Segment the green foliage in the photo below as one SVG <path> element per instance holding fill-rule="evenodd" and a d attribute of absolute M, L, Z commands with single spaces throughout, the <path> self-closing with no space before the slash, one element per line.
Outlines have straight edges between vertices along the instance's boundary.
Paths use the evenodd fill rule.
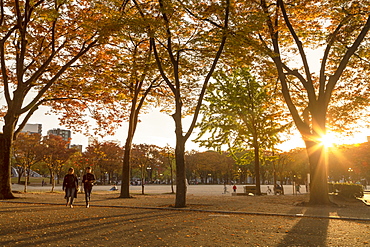
<path fill-rule="evenodd" d="M 277 96 L 273 87 L 262 82 L 257 82 L 250 73 L 248 69 L 242 68 L 229 72 L 219 71 L 214 75 L 215 81 L 209 87 L 205 100 L 207 102 L 202 109 L 203 118 L 201 122 L 198 126 L 201 131 L 196 140 L 202 146 L 215 149 L 220 150 L 223 145 L 227 145 L 235 153 L 257 145 L 263 149 L 269 149 L 279 142 L 279 138 L 278 134 L 284 130 L 288 126 L 281 124 L 283 113 L 281 108 L 280 110 L 277 103 Z M 212 135 L 204 141 L 200 139 L 206 134 Z"/>
<path fill-rule="evenodd" d="M 363 186 L 359 184 L 339 183 L 328 183 L 329 188 L 329 192 L 338 192 L 338 195 L 348 198 L 351 198 L 362 197 L 364 192 L 363 187 Z"/>

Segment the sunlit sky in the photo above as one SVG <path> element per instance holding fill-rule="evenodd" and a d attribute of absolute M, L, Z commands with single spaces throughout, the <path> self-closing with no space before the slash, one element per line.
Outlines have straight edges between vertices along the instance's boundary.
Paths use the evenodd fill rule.
<path fill-rule="evenodd" d="M 168 143 L 171 147 L 175 146 L 175 131 L 173 118 L 155 109 L 152 112 L 141 116 L 141 121 L 138 125 L 136 133 L 133 142 L 137 144 L 145 143 L 148 144 L 154 144 L 164 148 Z M 46 114 L 48 107 L 41 107 L 29 121 L 29 123 L 37 123 L 42 124 L 43 131 L 43 135 L 46 135 L 47 130 L 57 128 L 68 129 L 65 127 L 60 125 L 56 115 L 48 115 Z M 334 139 L 332 143 L 343 144 L 347 144 L 362 143 L 367 141 L 367 136 L 370 136 L 370 130 L 364 130 L 364 131 L 356 134 L 352 137 L 347 137 L 343 140 L 331 138 L 329 139 Z M 304 147 L 304 144 L 298 133 L 288 137 L 288 141 L 287 141 L 276 148 L 286 151 L 298 147 Z M 124 123 L 122 127 L 117 130 L 116 135 L 112 136 L 108 136 L 103 139 L 98 137 L 98 141 L 107 140 L 119 140 L 121 145 L 124 145 L 127 134 L 127 123 Z M 81 134 L 72 132 L 72 144 L 81 144 L 85 149 L 88 144 L 88 138 Z M 191 150 L 205 151 L 205 148 L 201 148 L 195 143 L 190 140 L 196 139 L 196 133 L 194 133 L 187 142 L 186 146 L 186 150 L 190 151 Z M 190 123 L 190 119 L 184 119 L 184 131 L 186 131 Z"/>
<path fill-rule="evenodd" d="M 160 112 L 155 108 L 151 113 L 139 116 L 141 121 L 138 125 L 136 133 L 133 142 L 136 144 L 140 144 L 144 143 L 149 144 L 154 144 L 161 147 L 168 145 L 174 147 L 176 142 L 175 135 L 175 129 L 174 120 L 170 116 Z M 46 114 L 49 107 L 41 106 L 35 113 L 28 122 L 34 124 L 42 124 L 43 132 L 42 134 L 45 135 L 49 129 L 57 128 L 68 129 L 68 128 L 59 125 L 58 116 Z M 359 130 L 352 136 L 343 136 L 330 138 L 334 144 L 351 144 L 367 142 L 367 136 L 370 136 L 370 129 Z M 293 135 L 289 136 L 286 141 L 275 148 L 279 149 L 285 152 L 297 147 L 304 147 L 304 144 L 297 130 Z M 127 134 L 128 123 L 123 123 L 121 128 L 119 128 L 114 136 L 108 136 L 103 139 L 98 137 L 98 141 L 107 140 L 118 140 L 123 147 Z M 319 49 L 317 50 L 308 50 L 307 53 L 312 72 L 318 70 L 320 63 L 319 59 L 323 52 Z M 88 137 L 84 136 L 83 134 L 72 132 L 72 144 L 82 144 L 84 149 L 88 144 Z M 190 151 L 191 150 L 205 151 L 205 148 L 201 148 L 195 143 L 191 141 L 196 138 L 197 129 L 195 130 L 186 143 L 186 150 Z M 183 131 L 187 131 L 191 118 L 184 119 L 183 127 Z M 0 98 L 0 106 L 5 104 L 4 100 Z M 295 59 L 292 64 L 294 68 L 294 63 L 299 63 L 299 59 Z M 200 117 L 197 121 L 201 121 Z M 0 121 L 0 127 L 2 124 Z"/>
<path fill-rule="evenodd" d="M 133 142 L 136 144 L 144 143 L 157 145 L 161 147 L 168 145 L 174 147 L 176 142 L 175 135 L 175 127 L 173 119 L 168 115 L 161 113 L 156 108 L 150 113 L 140 116 L 141 121 L 138 125 L 136 133 Z M 46 114 L 49 108 L 42 105 L 34 114 L 28 122 L 34 124 L 42 124 L 43 135 L 46 135 L 47 131 L 54 128 L 69 129 L 59 125 L 59 121 L 57 116 L 52 114 Z M 370 129 L 359 130 L 351 138 L 350 136 L 334 137 L 330 138 L 334 144 L 351 144 L 367 142 L 367 136 L 370 136 Z M 299 134 L 297 131 L 288 137 L 286 142 L 275 147 L 285 152 L 297 147 L 304 147 L 304 143 Z M 322 48 L 314 50 L 307 50 L 307 56 L 310 66 L 312 72 L 318 71 L 320 64 L 320 58 L 322 55 Z M 115 136 L 107 136 L 103 139 L 98 137 L 99 141 L 108 140 L 119 141 L 122 146 L 124 145 L 127 134 L 128 123 L 123 123 L 121 128 L 117 129 Z M 88 137 L 80 133 L 72 132 L 72 144 L 79 144 L 86 148 L 88 144 Z M 205 148 L 201 148 L 195 143 L 191 141 L 197 137 L 197 132 L 196 128 L 194 132 L 190 137 L 186 144 L 186 150 L 190 151 L 191 150 L 205 151 Z M 189 118 L 184 120 L 183 127 L 183 131 L 187 131 L 191 119 Z M 301 62 L 298 56 L 290 64 L 293 68 Z M 4 99 L 2 99 L 3 95 L 0 95 L 0 106 L 5 104 Z M 201 121 L 200 117 L 197 121 Z M 0 126 L 2 126 L 2 122 L 0 122 Z"/>

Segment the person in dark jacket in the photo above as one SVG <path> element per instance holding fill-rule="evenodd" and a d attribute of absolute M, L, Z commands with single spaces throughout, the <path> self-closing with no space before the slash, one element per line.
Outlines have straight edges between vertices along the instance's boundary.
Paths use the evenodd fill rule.
<path fill-rule="evenodd" d="M 76 175 L 74 174 L 74 170 L 73 168 L 69 168 L 68 173 L 69 174 L 65 175 L 62 188 L 65 192 L 66 205 L 67 207 L 69 202 L 70 207 L 73 208 L 73 202 L 74 198 L 77 198 L 78 184 L 78 179 Z M 69 199 L 70 197 L 70 201 Z"/>
<path fill-rule="evenodd" d="M 90 205 L 89 205 L 91 194 L 92 188 L 95 181 L 95 177 L 94 174 L 91 173 L 91 167 L 87 167 L 86 169 L 86 173 L 83 177 L 82 182 L 84 185 L 85 198 L 86 202 L 86 208 L 89 208 Z"/>

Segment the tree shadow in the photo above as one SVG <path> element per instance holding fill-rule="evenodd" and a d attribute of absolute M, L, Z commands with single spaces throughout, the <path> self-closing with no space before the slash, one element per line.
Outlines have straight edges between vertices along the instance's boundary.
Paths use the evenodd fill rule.
<path fill-rule="evenodd" d="M 328 241 L 328 233 L 330 220 L 337 220 L 349 222 L 358 222 L 362 220 L 368 224 L 370 217 L 370 208 L 358 200 L 354 199 L 347 199 L 339 197 L 335 197 L 331 196 L 331 205 L 311 205 L 307 203 L 303 203 L 305 207 L 302 217 L 291 229 L 285 236 L 278 246 L 326 246 Z M 353 234 L 354 231 L 347 230 L 347 234 Z M 296 214 L 296 211 L 291 213 L 292 215 Z"/>
<path fill-rule="evenodd" d="M 302 217 L 297 224 L 294 225 L 292 229 L 288 232 L 286 234 L 282 241 L 277 246 L 281 247 L 290 246 L 326 246 L 327 234 L 328 236 L 329 219 L 324 217 L 329 216 L 330 209 L 324 206 L 324 207 L 311 206 L 307 208 L 306 212 L 304 213 L 305 217 Z"/>

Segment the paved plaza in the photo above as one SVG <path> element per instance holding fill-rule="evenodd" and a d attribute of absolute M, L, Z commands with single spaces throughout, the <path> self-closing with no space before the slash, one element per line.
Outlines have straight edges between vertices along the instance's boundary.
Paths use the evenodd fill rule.
<path fill-rule="evenodd" d="M 188 185 L 188 194 L 201 195 L 219 195 L 224 193 L 224 185 Z M 171 185 L 166 185 L 148 184 L 144 186 L 144 190 L 146 194 L 152 194 L 171 193 Z M 46 192 L 51 190 L 51 185 L 43 186 L 28 186 L 28 192 Z M 113 186 L 107 185 L 97 185 L 93 187 L 95 191 L 108 191 Z M 130 193 L 141 193 L 142 189 L 142 185 L 131 185 L 130 188 Z M 289 195 L 293 195 L 293 185 L 285 185 L 284 190 L 285 194 Z M 12 189 L 16 191 L 23 191 L 25 185 L 13 184 Z M 272 189 L 274 185 L 261 185 L 261 192 L 267 192 L 268 186 Z M 231 195 L 232 191 L 232 185 L 227 185 L 227 195 Z M 61 184 L 55 186 L 54 191 L 61 192 L 62 190 Z M 237 185 L 237 192 L 243 192 L 243 185 Z M 301 193 L 306 193 L 306 190 L 304 186 L 301 187 Z M 174 190 L 176 190 L 176 186 L 174 184 Z M 121 186 L 117 186 L 119 190 Z"/>
<path fill-rule="evenodd" d="M 189 185 L 187 193 L 195 195 L 203 195 L 212 196 L 223 195 L 227 196 L 232 194 L 233 190 L 231 185 L 227 185 L 227 193 L 225 194 L 223 185 Z M 144 186 L 144 194 L 155 194 L 172 193 L 171 185 L 166 185 L 148 184 Z M 51 190 L 51 185 L 47 186 L 28 186 L 28 192 L 47 192 Z M 107 185 L 98 185 L 94 187 L 93 191 L 108 191 L 113 186 Z M 138 194 L 142 192 L 142 186 L 138 185 L 131 185 L 130 188 L 130 193 Z M 284 185 L 284 191 L 285 195 L 293 195 L 293 190 L 295 194 L 296 193 L 294 190 L 293 185 Z M 25 185 L 13 184 L 12 189 L 16 191 L 23 191 Z M 273 185 L 261 185 L 261 192 L 266 193 L 269 187 L 272 191 Z M 370 190 L 365 191 L 364 199 L 370 202 Z M 61 185 L 55 185 L 54 191 L 58 192 L 62 192 Z M 300 190 L 301 194 L 306 194 L 307 192 L 305 186 L 303 185 Z M 243 185 L 237 185 L 237 192 L 243 192 Z M 176 190 L 176 186 L 174 184 L 173 188 Z M 116 187 L 120 190 L 120 186 Z M 267 195 L 273 195 L 272 193 L 270 194 Z"/>
<path fill-rule="evenodd" d="M 331 206 L 307 206 L 308 194 L 292 195 L 292 186 L 285 186 L 286 195 L 250 196 L 231 196 L 231 193 L 223 194 L 223 185 L 192 185 L 188 186 L 187 204 L 186 208 L 174 208 L 175 197 L 169 185 L 145 185 L 145 195 L 141 195 L 141 186 L 130 186 L 133 198 L 119 198 L 119 191 L 109 191 L 110 186 L 94 186 L 90 209 L 85 207 L 82 193 L 78 195 L 74 208 L 66 207 L 61 187 L 57 186 L 54 193 L 49 193 L 50 186 L 29 186 L 30 193 L 15 192 L 16 199 L 8 200 L 0 200 L 0 246 L 125 246 L 129 247 L 140 246 L 160 247 L 165 246 L 183 247 L 218 246 L 275 246 L 279 247 L 292 246 L 370 246 L 370 207 L 357 200 L 345 200 L 335 197 L 330 198 L 336 203 Z M 13 185 L 14 191 L 22 191 L 23 186 Z M 237 192 L 242 192 L 242 185 L 238 185 Z M 228 192 L 233 189 L 228 185 Z M 268 187 L 262 186 L 262 191 Z"/>

